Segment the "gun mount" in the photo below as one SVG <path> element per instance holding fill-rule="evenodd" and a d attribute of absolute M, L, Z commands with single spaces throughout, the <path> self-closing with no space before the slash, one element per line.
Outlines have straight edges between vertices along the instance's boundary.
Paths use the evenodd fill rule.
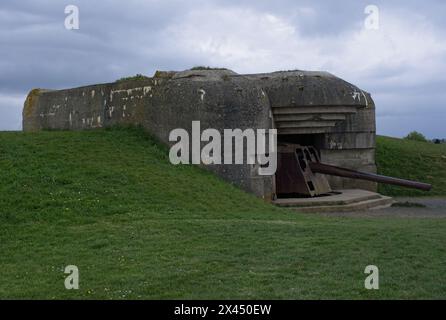
<path fill-rule="evenodd" d="M 284 144 L 278 146 L 278 167 L 276 175 L 280 179 L 276 179 L 276 186 L 277 194 L 285 195 L 316 196 L 330 193 L 332 190 L 325 175 L 329 175 L 354 179 L 366 180 L 375 182 L 388 184 L 428 191 L 433 187 L 430 184 L 364 172 L 344 168 L 321 163 L 318 151 L 313 146 L 302 146 L 295 144 Z"/>

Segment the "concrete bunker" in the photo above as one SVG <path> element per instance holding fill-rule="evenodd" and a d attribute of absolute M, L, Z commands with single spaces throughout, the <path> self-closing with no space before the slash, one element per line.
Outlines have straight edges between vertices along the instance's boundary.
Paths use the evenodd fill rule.
<path fill-rule="evenodd" d="M 157 71 L 153 77 L 61 90 L 32 90 L 27 98 L 23 113 L 23 127 L 25 131 L 48 129 L 83 130 L 112 126 L 118 124 L 140 125 L 162 142 L 169 145 L 169 133 L 174 129 L 183 128 L 191 132 L 192 121 L 199 120 L 203 128 L 215 128 L 221 132 L 225 129 L 277 129 L 280 154 L 280 164 L 275 176 L 258 175 L 259 166 L 247 164 L 227 165 L 206 165 L 205 167 L 230 182 L 268 201 L 282 201 L 306 196 L 289 174 L 293 169 L 293 161 L 286 158 L 287 149 L 297 145 L 307 148 L 302 151 L 308 157 L 312 156 L 327 164 L 372 173 L 376 173 L 375 156 L 375 106 L 370 94 L 347 82 L 329 73 L 297 70 L 258 74 L 239 74 L 227 69 L 206 69 L 175 72 Z M 327 175 L 328 190 L 361 189 L 376 192 L 376 182 Z M 316 178 L 305 182 L 306 189 L 323 189 L 325 183 Z"/>

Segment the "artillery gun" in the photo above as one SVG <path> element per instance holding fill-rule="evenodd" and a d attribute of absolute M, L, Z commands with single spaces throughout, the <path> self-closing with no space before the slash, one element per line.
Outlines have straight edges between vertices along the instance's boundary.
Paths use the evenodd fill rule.
<path fill-rule="evenodd" d="M 313 146 L 303 146 L 295 144 L 282 144 L 278 146 L 278 159 L 276 177 L 276 188 L 277 194 L 284 196 L 289 195 L 305 197 L 313 197 L 328 194 L 333 191 L 325 175 L 329 175 L 354 179 L 366 180 L 375 182 L 388 184 L 428 191 L 433 187 L 430 184 L 370 173 L 353 170 L 321 163 L 318 151 Z"/>

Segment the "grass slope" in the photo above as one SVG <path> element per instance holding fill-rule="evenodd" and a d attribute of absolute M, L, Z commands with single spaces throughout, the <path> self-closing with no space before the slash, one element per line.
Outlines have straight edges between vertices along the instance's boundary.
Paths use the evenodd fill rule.
<path fill-rule="evenodd" d="M 445 266 L 446 219 L 332 218 L 315 215 L 304 215 L 273 207 L 225 183 L 218 178 L 196 167 L 170 165 L 164 149 L 151 141 L 138 129 L 83 132 L 0 133 L 0 298 L 264 298 L 446 298 Z M 364 290 L 364 267 L 370 264 L 378 265 L 380 272 L 380 290 Z M 78 265 L 80 272 L 80 290 L 64 289 L 64 267 L 71 264 Z"/>
<path fill-rule="evenodd" d="M 431 143 L 414 141 L 381 136 L 377 136 L 377 143 L 376 158 L 378 169 L 378 173 L 386 175 L 425 182 L 433 185 L 433 189 L 428 192 L 388 185 L 379 185 L 379 191 L 383 194 L 394 196 L 446 196 L 446 144 L 439 145 Z"/>

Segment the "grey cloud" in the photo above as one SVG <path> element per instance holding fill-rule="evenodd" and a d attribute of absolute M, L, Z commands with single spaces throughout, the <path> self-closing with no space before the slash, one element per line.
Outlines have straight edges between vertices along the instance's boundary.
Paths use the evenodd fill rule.
<path fill-rule="evenodd" d="M 190 13 L 199 10 L 214 12 L 227 8 L 243 8 L 254 12 L 275 15 L 289 25 L 295 27 L 298 34 L 311 45 L 313 39 L 330 42 L 346 41 L 340 36 L 361 27 L 364 17 L 364 7 L 372 2 L 384 12 L 391 12 L 402 19 L 408 14 L 424 19 L 438 31 L 444 39 L 446 24 L 443 16 L 446 11 L 446 2 L 433 0 L 420 3 L 414 0 L 404 1 L 297 1 L 291 0 L 277 1 L 259 0 L 254 2 L 246 0 L 186 1 L 140 1 L 134 0 L 122 1 L 114 0 L 103 2 L 81 0 L 65 2 L 48 0 L 3 0 L 0 6 L 0 109 L 2 113 L 0 120 L 0 130 L 20 129 L 21 108 L 27 92 L 34 87 L 52 88 L 56 89 L 93 83 L 113 81 L 120 77 L 140 73 L 151 75 L 157 69 L 179 70 L 196 65 L 210 65 L 222 62 L 209 53 L 185 50 L 180 39 L 172 37 L 171 29 L 187 22 L 199 30 L 203 21 L 188 20 Z M 443 89 L 446 84 L 445 65 L 438 62 L 439 70 L 427 69 L 421 74 L 413 74 L 413 81 L 405 81 L 413 70 L 423 70 L 412 65 L 391 63 L 362 72 L 352 70 L 338 75 L 372 93 L 377 103 L 379 133 L 400 136 L 416 128 L 432 137 L 446 137 L 444 126 L 439 119 L 445 119 Z M 80 11 L 80 30 L 70 31 L 64 29 L 64 7 L 69 4 L 79 5 Z M 330 51 L 332 46 L 318 48 L 322 56 L 333 56 L 332 62 L 311 60 L 311 65 L 337 70 L 342 62 L 342 53 Z M 292 58 L 285 68 L 301 68 L 301 61 Z M 253 64 L 250 69 L 262 69 L 264 65 L 258 65 L 248 57 L 246 61 Z M 282 51 L 271 55 L 270 59 L 286 56 Z M 344 42 L 343 46 L 347 47 L 355 44 Z M 252 50 L 257 50 L 259 46 L 253 45 Z M 213 30 L 202 30 L 210 34 Z M 285 49 L 288 43 L 281 43 Z M 440 55 L 438 61 L 446 58 Z"/>

